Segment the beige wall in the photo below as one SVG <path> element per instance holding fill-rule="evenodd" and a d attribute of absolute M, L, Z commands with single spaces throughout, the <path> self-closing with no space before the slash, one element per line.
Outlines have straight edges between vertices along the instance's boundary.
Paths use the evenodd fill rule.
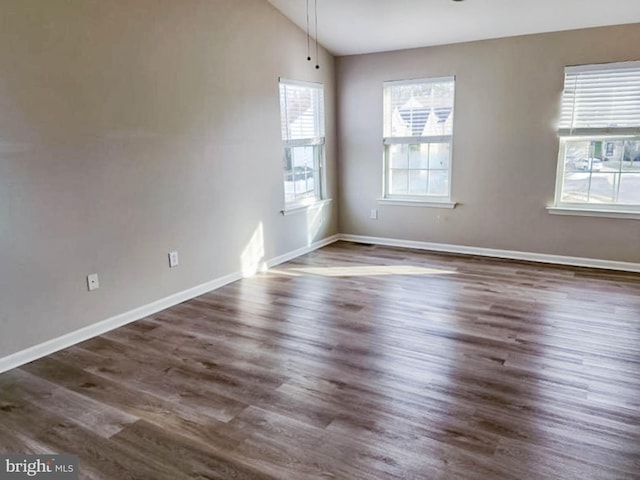
<path fill-rule="evenodd" d="M 260 230 L 266 260 L 291 251 L 339 231 L 345 233 L 640 262 L 640 230 L 639 221 L 551 216 L 543 208 L 552 200 L 558 146 L 554 128 L 565 65 L 638 59 L 640 25 L 558 33 L 370 55 L 338 58 L 336 73 L 333 58 L 323 51 L 320 72 L 306 61 L 306 36 L 263 0 L 0 0 L 0 313 L 0 357 L 242 269 L 244 252 Z M 453 74 L 457 79 L 453 175 L 454 210 L 377 205 L 381 190 L 382 81 Z M 328 173 L 330 196 L 337 200 L 319 215 L 303 213 L 284 217 L 279 213 L 283 200 L 277 77 L 322 82 L 326 85 Z M 89 294 L 86 289 L 86 274 L 99 272 L 102 288 Z M 180 252 L 180 267 L 169 270 L 166 255 L 171 249 Z M 340 136 L 337 140 L 333 98 L 337 88 Z M 368 220 L 372 207 L 380 209 L 380 220 Z M 338 170 L 335 144 L 340 141 Z"/>
<path fill-rule="evenodd" d="M 537 35 L 377 54 L 342 57 L 337 59 L 340 180 L 340 231 L 344 233 L 471 246 L 634 262 L 640 262 L 640 224 L 639 220 L 548 215 L 544 207 L 553 201 L 558 148 L 555 126 L 558 115 L 565 65 L 640 60 L 640 24 L 626 26 Z M 386 80 L 456 75 L 452 192 L 453 200 L 460 203 L 455 210 L 378 205 L 382 182 L 382 83 Z M 379 208 L 379 220 L 369 220 L 369 211 Z"/>
<path fill-rule="evenodd" d="M 283 217 L 282 163 L 279 124 L 278 77 L 326 83 L 329 188 L 335 198 L 336 184 L 333 59 L 323 51 L 319 73 L 306 60 L 306 35 L 263 0 L 0 0 L 1 21 L 0 36 L 0 357 L 241 269 L 241 255 L 261 224 L 265 258 L 272 258 L 336 232 L 336 202 L 315 218 L 302 214 Z M 101 289 L 87 293 L 85 275 L 94 272 L 100 275 Z M 166 255 L 171 249 L 180 252 L 180 267 L 169 270 Z"/>

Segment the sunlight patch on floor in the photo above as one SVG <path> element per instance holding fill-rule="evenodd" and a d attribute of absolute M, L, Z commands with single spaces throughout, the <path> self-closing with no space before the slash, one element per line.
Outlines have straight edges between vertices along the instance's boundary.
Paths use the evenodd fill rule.
<path fill-rule="evenodd" d="M 330 277 L 371 276 L 402 275 L 444 275 L 457 273 L 455 270 L 449 270 L 416 266 L 408 265 L 379 265 L 375 266 L 345 266 L 323 267 L 297 267 L 282 269 L 274 269 L 270 272 L 293 276 L 310 275 L 314 275 Z"/>

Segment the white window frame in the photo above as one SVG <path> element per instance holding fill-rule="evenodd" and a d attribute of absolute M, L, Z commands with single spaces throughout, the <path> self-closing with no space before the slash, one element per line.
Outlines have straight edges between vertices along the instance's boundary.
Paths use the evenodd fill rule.
<path fill-rule="evenodd" d="M 454 208 L 457 204 L 451 200 L 452 185 L 453 133 L 453 126 L 452 133 L 447 135 L 412 136 L 408 137 L 388 136 L 383 136 L 383 196 L 378 201 L 383 204 L 407 206 L 421 206 L 443 208 Z M 449 152 L 447 176 L 448 192 L 444 195 L 422 194 L 391 194 L 390 189 L 390 146 L 397 145 L 431 144 L 434 143 L 449 143 Z M 451 82 L 453 86 L 452 111 L 453 121 L 455 125 L 455 76 L 423 78 L 405 80 L 387 81 L 383 83 L 383 117 L 385 121 L 389 112 L 386 111 L 388 105 L 386 97 L 388 89 L 398 86 Z"/>
<path fill-rule="evenodd" d="M 583 72 L 590 72 L 605 73 L 609 70 L 618 70 L 622 68 L 632 68 L 640 71 L 640 61 L 603 64 L 574 66 L 566 67 L 563 94 L 562 109 L 563 117 L 558 130 L 559 146 L 554 203 L 547 207 L 549 213 L 562 215 L 599 216 L 618 218 L 640 219 L 640 204 L 604 203 L 570 202 L 563 201 L 563 189 L 567 165 L 566 150 L 569 142 L 582 141 L 599 141 L 603 142 L 636 141 L 640 142 L 640 125 L 626 126 L 619 127 L 615 124 L 604 126 L 575 128 L 574 119 L 576 114 L 575 91 L 576 85 L 571 89 L 570 79 Z M 614 177 L 614 188 L 619 189 L 622 175 L 636 173 L 622 171 L 622 159 L 618 171 L 611 172 Z M 589 183 L 593 177 L 593 172 L 589 169 Z M 595 154 L 589 153 L 588 158 L 592 158 Z"/>
<path fill-rule="evenodd" d="M 325 146 L 326 141 L 325 126 L 324 84 L 319 83 L 298 81 L 279 78 L 279 90 L 280 105 L 287 100 L 282 98 L 282 86 L 302 87 L 315 90 L 318 94 L 313 96 L 318 103 L 314 106 L 316 116 L 314 117 L 315 129 L 319 135 L 311 137 L 291 139 L 290 134 L 283 131 L 285 127 L 281 127 L 283 170 L 283 202 L 284 208 L 280 211 L 284 215 L 299 212 L 315 206 L 319 206 L 329 202 L 326 198 L 326 176 L 325 167 L 326 163 Z M 286 169 L 286 156 L 289 149 L 306 146 L 314 147 L 314 172 L 316 172 L 315 185 L 315 196 L 311 198 L 304 198 L 300 200 L 287 201 L 285 192 L 287 180 L 287 176 L 296 173 Z M 287 109 L 281 108 L 281 126 L 290 124 L 286 118 Z"/>

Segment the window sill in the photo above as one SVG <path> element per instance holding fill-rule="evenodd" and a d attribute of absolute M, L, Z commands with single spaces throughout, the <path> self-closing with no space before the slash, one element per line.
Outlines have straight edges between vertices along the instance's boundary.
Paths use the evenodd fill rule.
<path fill-rule="evenodd" d="M 568 207 L 548 206 L 547 209 L 550 214 L 559 215 L 581 216 L 598 217 L 618 218 L 625 219 L 633 219 L 640 220 L 640 211 L 620 210 L 616 210 L 615 208 L 603 209 L 599 209 L 580 207 Z"/>
<path fill-rule="evenodd" d="M 391 199 L 387 198 L 378 198 L 378 203 L 382 205 L 405 206 L 435 208 L 453 209 L 457 206 L 457 202 L 445 201 L 434 201 L 412 200 Z"/>
<path fill-rule="evenodd" d="M 326 199 L 317 201 L 307 204 L 296 206 L 286 207 L 279 212 L 284 216 L 286 216 L 304 212 L 311 209 L 321 208 L 331 203 L 333 199 Z"/>

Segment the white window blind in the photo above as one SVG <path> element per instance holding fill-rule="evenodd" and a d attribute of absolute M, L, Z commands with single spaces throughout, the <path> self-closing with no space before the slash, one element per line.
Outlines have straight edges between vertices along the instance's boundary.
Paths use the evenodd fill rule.
<path fill-rule="evenodd" d="M 299 140 L 309 140 L 324 137 L 324 97 L 322 85 L 305 83 L 306 84 L 280 80 L 280 98 L 282 139 L 286 141 Z"/>
<path fill-rule="evenodd" d="M 623 63 L 570 67 L 566 68 L 559 130 L 560 136 L 609 135 L 640 134 L 640 62 L 625 62 Z"/>
<path fill-rule="evenodd" d="M 412 81 L 386 82 L 384 86 L 384 131 L 385 143 L 396 143 L 391 138 L 421 137 L 423 138 L 448 137 L 452 135 L 453 122 L 454 80 L 453 76 L 443 78 Z"/>

